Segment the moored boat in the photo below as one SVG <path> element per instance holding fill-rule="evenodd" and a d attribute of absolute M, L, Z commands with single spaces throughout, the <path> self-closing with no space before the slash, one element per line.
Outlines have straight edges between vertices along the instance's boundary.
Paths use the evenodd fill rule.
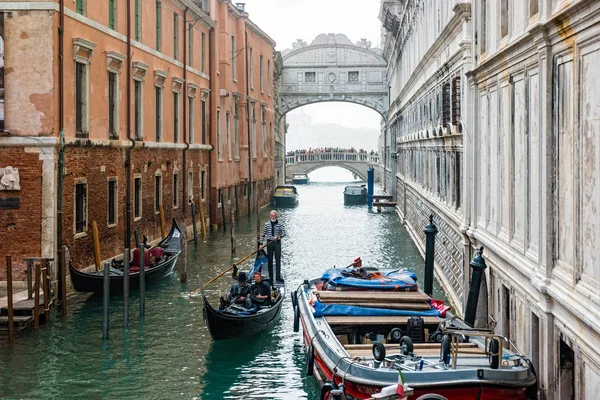
<path fill-rule="evenodd" d="M 172 226 L 168 235 L 155 246 L 162 254 L 162 258 L 158 261 L 154 263 L 150 262 L 150 257 L 146 257 L 145 276 L 145 282 L 150 282 L 161 278 L 171 273 L 181 251 L 181 232 L 174 218 Z M 87 292 L 102 293 L 103 289 L 104 271 L 86 272 L 77 270 L 71 263 L 69 266 L 71 280 L 76 291 L 83 292 Z M 123 289 L 123 260 L 115 260 L 111 263 L 110 276 L 110 289 L 111 293 L 120 293 Z M 131 262 L 129 268 L 129 282 L 130 288 L 137 288 L 139 285 L 140 270 L 139 266 L 133 266 L 138 263 Z M 147 249 L 148 256 L 153 249 Z"/>
<path fill-rule="evenodd" d="M 283 282 L 273 281 L 269 275 L 266 266 L 267 259 L 264 251 L 260 251 L 253 267 L 247 275 L 250 279 L 255 271 L 260 271 L 264 278 L 272 286 L 272 295 L 269 303 L 259 306 L 254 306 L 249 309 L 239 305 L 231 305 L 224 307 L 214 308 L 210 303 L 203 293 L 204 306 L 203 311 L 203 316 L 211 336 L 215 340 L 225 340 L 251 336 L 270 328 L 275 324 L 280 314 L 283 301 L 285 297 L 285 288 Z"/>
<path fill-rule="evenodd" d="M 295 184 L 308 184 L 310 180 L 309 176 L 307 174 L 303 173 L 299 173 L 297 174 L 293 174 L 292 183 Z"/>
<path fill-rule="evenodd" d="M 510 341 L 488 329 L 474 329 L 447 311 L 447 307 L 418 290 L 414 275 L 409 271 L 347 268 L 328 270 L 321 277 L 304 282 L 297 292 L 292 293 L 294 308 L 294 330 L 302 329 L 307 352 L 307 374 L 316 376 L 325 393 L 333 387 L 347 399 L 366 399 L 392 385 L 404 382 L 415 391 L 408 399 L 428 398 L 441 400 L 468 399 L 507 399 L 520 400 L 536 398 L 536 377 L 531 364 L 514 347 Z"/>
<path fill-rule="evenodd" d="M 354 185 L 349 185 L 344 188 L 344 204 L 348 205 L 367 204 L 367 190 L 366 185 L 362 185 L 358 186 Z"/>
<path fill-rule="evenodd" d="M 295 206 L 298 202 L 298 194 L 295 186 L 289 185 L 283 185 L 281 186 L 277 186 L 275 190 L 274 197 L 275 204 L 278 206 Z"/>

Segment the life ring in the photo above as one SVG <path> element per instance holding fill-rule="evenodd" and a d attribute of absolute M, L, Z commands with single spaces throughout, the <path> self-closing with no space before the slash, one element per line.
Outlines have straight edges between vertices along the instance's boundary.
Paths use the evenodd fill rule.
<path fill-rule="evenodd" d="M 313 376 L 314 370 L 314 349 L 312 345 L 309 345 L 307 352 L 306 371 L 306 375 L 309 376 Z"/>
<path fill-rule="evenodd" d="M 299 319 L 299 310 L 297 306 L 295 307 L 294 308 L 294 313 L 293 328 L 294 332 L 299 332 L 299 328 L 300 324 Z"/>
<path fill-rule="evenodd" d="M 500 361 L 500 348 L 498 339 L 491 339 L 488 348 L 490 364 L 491 369 L 498 369 Z"/>
<path fill-rule="evenodd" d="M 377 342 L 373 342 L 372 351 L 375 360 L 381 362 L 385 360 L 386 355 L 386 351 L 385 346 L 383 343 L 379 342 L 375 341 Z"/>
<path fill-rule="evenodd" d="M 293 308 L 295 309 L 297 305 L 296 291 L 292 291 L 291 293 L 291 297 Z"/>
<path fill-rule="evenodd" d="M 450 355 L 451 347 L 450 338 L 447 334 L 442 337 L 440 353 L 440 359 L 444 364 L 448 364 L 449 363 L 448 356 Z"/>
<path fill-rule="evenodd" d="M 405 355 L 413 354 L 414 350 L 414 346 L 412 341 L 410 337 L 406 336 L 403 336 L 400 340 L 400 345 L 401 353 Z"/>

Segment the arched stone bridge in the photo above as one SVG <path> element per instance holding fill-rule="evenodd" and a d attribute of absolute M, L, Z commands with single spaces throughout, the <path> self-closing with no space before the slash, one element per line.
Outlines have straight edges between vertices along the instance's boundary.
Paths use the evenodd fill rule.
<path fill-rule="evenodd" d="M 303 173 L 307 174 L 318 169 L 331 166 L 343 168 L 351 172 L 363 181 L 367 181 L 367 173 L 369 168 L 373 167 L 375 170 L 375 181 L 379 181 L 379 155 L 375 154 L 352 152 L 312 152 L 310 153 L 303 153 L 286 156 L 286 178 L 291 180 L 294 174 Z"/>

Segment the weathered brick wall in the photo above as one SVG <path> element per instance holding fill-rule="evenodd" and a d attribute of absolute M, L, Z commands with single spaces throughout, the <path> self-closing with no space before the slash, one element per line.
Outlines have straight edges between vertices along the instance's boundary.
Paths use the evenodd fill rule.
<path fill-rule="evenodd" d="M 41 253 L 41 212 L 42 202 L 41 198 L 42 170 L 42 164 L 37 153 L 26 153 L 23 148 L 0 148 L 0 167 L 11 166 L 19 170 L 20 183 L 21 191 L 0 191 L 0 198 L 20 198 L 20 208 L 11 210 L 5 209 L 0 209 L 0 281 L 6 281 L 6 255 L 11 255 L 13 270 L 13 280 L 25 280 L 25 264 L 22 260 L 23 257 L 39 257 Z"/>

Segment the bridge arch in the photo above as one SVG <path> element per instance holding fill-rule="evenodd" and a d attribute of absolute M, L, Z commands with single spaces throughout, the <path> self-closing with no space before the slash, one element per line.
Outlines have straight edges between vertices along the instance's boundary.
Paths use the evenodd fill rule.
<path fill-rule="evenodd" d="M 348 164 L 337 162 L 333 162 L 329 163 L 322 163 L 314 165 L 309 166 L 307 165 L 305 171 L 298 171 L 293 173 L 305 173 L 307 174 L 322 168 L 329 167 L 337 167 L 345 169 L 351 172 L 357 176 L 363 181 L 367 181 L 367 176 L 366 171 L 361 170 L 361 169 L 351 165 L 352 164 Z"/>
<path fill-rule="evenodd" d="M 354 44 L 345 34 L 319 34 L 310 45 L 300 39 L 293 43 L 293 48 L 282 51 L 283 66 L 278 82 L 278 99 L 277 110 L 278 118 L 295 109 L 310 104 L 335 101 L 358 104 L 372 109 L 380 114 L 387 121 L 388 104 L 387 63 L 382 55 L 382 50 L 378 48 L 371 48 L 371 43 L 363 39 Z"/>

